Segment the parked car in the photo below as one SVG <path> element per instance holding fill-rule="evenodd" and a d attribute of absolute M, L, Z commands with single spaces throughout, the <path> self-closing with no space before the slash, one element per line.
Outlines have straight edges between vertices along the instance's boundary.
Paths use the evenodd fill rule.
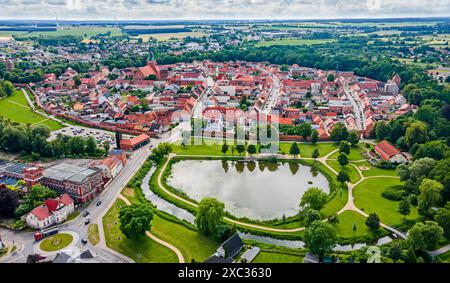
<path fill-rule="evenodd" d="M 102 203 L 103 202 L 99 201 L 95 204 L 98 206 L 100 206 Z"/>

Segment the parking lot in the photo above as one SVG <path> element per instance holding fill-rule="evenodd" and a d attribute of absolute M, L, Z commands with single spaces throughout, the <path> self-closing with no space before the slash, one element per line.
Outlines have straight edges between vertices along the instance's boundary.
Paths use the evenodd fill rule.
<path fill-rule="evenodd" d="M 61 134 L 73 137 L 79 136 L 80 137 L 86 138 L 90 136 L 94 137 L 95 140 L 100 144 L 106 141 L 110 143 L 111 148 L 115 147 L 115 142 L 116 144 L 114 133 L 98 129 L 76 126 L 69 126 L 71 127 L 66 127 L 62 129 L 52 132 L 49 140 L 55 139 L 57 135 L 61 133 Z"/>

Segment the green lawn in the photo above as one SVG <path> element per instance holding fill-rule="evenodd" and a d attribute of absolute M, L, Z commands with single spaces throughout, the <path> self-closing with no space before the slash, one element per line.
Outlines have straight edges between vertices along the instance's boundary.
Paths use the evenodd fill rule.
<path fill-rule="evenodd" d="M 152 228 L 151 232 L 157 237 L 172 244 L 180 250 L 185 258 L 186 263 L 190 263 L 194 258 L 196 262 L 202 262 L 212 255 L 216 250 L 220 244 L 211 239 L 181 225 L 169 221 L 155 215 L 152 224 Z"/>
<path fill-rule="evenodd" d="M 100 240 L 99 232 L 98 229 L 98 225 L 96 224 L 90 224 L 88 228 L 88 238 L 90 242 L 92 245 L 96 245 Z"/>
<path fill-rule="evenodd" d="M 355 205 L 367 213 L 375 212 L 380 217 L 381 221 L 388 225 L 400 225 L 403 221 L 403 216 L 397 212 L 399 203 L 398 201 L 393 201 L 383 198 L 381 195 L 385 189 L 391 186 L 400 185 L 402 184 L 398 178 L 373 178 L 365 180 L 354 188 L 354 193 Z M 410 215 L 405 218 L 408 219 L 414 219 L 418 217 L 417 211 L 417 207 L 412 207 Z"/>
<path fill-rule="evenodd" d="M 85 38 L 89 38 L 93 36 L 101 33 L 103 34 L 109 31 L 112 36 L 117 36 L 122 34 L 120 28 L 112 27 L 61 27 L 54 31 L 39 31 L 28 33 L 21 33 L 20 36 L 66 36 L 70 35 L 75 36 L 80 36 Z"/>
<path fill-rule="evenodd" d="M 349 174 L 351 183 L 355 183 L 361 179 L 361 178 L 356 168 L 350 164 L 347 165 L 342 167 L 337 160 L 328 160 L 325 162 L 329 165 L 338 172 L 339 172 L 343 169 L 345 171 Z"/>
<path fill-rule="evenodd" d="M 264 41 L 260 42 L 255 45 L 257 47 L 263 47 L 279 45 L 291 45 L 295 46 L 300 45 L 313 45 L 333 42 L 336 40 L 330 39 L 279 39 L 281 40 L 276 40 Z"/>
<path fill-rule="evenodd" d="M 446 263 L 450 263 L 450 251 L 447 251 L 447 252 L 438 256 L 438 258 L 439 258 L 441 262 Z"/>
<path fill-rule="evenodd" d="M 358 146 L 353 146 L 355 147 L 351 147 L 350 153 L 348 156 L 349 161 L 363 160 L 366 159 L 362 155 L 363 152 L 367 152 L 364 149 Z M 337 150 L 336 152 L 332 154 L 329 158 L 332 159 L 337 159 L 340 153 Z"/>
<path fill-rule="evenodd" d="M 338 188 L 336 194 L 333 199 L 326 204 L 320 211 L 320 213 L 326 217 L 332 216 L 333 215 L 343 208 L 347 202 L 348 198 L 348 189 L 346 188 Z"/>
<path fill-rule="evenodd" d="M 255 258 L 252 262 L 253 263 L 302 263 L 303 261 L 303 257 L 299 255 L 295 255 L 276 252 L 261 251 Z"/>
<path fill-rule="evenodd" d="M 368 228 L 365 224 L 366 218 L 363 216 L 353 211 L 345 211 L 338 216 L 339 222 L 336 226 L 337 234 L 339 237 L 346 238 L 350 238 L 362 236 L 369 234 Z M 353 231 L 353 225 L 356 224 L 356 231 Z"/>
<path fill-rule="evenodd" d="M 330 142 L 322 142 L 314 145 L 310 143 L 298 143 L 298 144 L 300 151 L 300 156 L 306 158 L 311 158 L 313 153 L 314 149 L 318 149 L 320 154 L 319 157 L 323 157 L 337 148 L 334 143 Z M 279 149 L 281 153 L 289 154 L 289 151 L 292 144 L 292 142 L 280 142 L 279 145 Z"/>
<path fill-rule="evenodd" d="M 54 235 L 47 238 L 43 240 L 40 244 L 40 249 L 47 252 L 51 252 L 59 250 L 64 248 L 71 244 L 73 240 L 73 236 L 69 234 L 64 233 L 60 233 L 55 235 Z"/>
<path fill-rule="evenodd" d="M 15 90 L 13 94 L 10 96 L 0 100 L 0 108 L 1 110 L 0 115 L 7 119 L 20 123 L 25 124 L 30 123 L 28 124 L 35 125 L 42 124 L 48 126 L 51 131 L 54 131 L 63 128 L 63 126 L 56 122 L 47 118 L 36 113 L 31 110 L 24 95 L 21 90 Z"/>
<path fill-rule="evenodd" d="M 360 169 L 364 177 L 375 176 L 397 176 L 396 170 L 394 169 L 384 169 L 375 167 L 366 161 L 362 161 L 364 162 L 354 162 L 352 163 Z"/>
<path fill-rule="evenodd" d="M 175 263 L 179 261 L 175 253 L 169 249 L 152 240 L 148 236 L 143 236 L 138 240 L 128 239 L 120 230 L 120 223 L 118 216 L 120 208 L 126 205 L 124 201 L 118 199 L 103 218 L 103 226 L 105 234 L 105 238 L 107 246 L 131 258 L 135 261 L 141 263 Z"/>

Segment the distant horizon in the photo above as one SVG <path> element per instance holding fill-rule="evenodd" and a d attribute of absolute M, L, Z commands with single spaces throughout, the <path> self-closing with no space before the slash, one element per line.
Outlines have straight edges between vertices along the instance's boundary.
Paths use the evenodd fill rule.
<path fill-rule="evenodd" d="M 89 0 L 0 0 L 2 11 L 0 20 L 50 20 L 57 19 L 61 21 L 143 21 L 150 20 L 164 21 L 181 20 L 185 21 L 228 20 L 304 20 L 357 19 L 417 18 L 442 17 L 450 17 L 450 0 L 295 0 L 97 0 L 93 1 Z"/>
<path fill-rule="evenodd" d="M 213 21 L 222 22 L 250 22 L 254 21 L 261 22 L 302 22 L 325 21 L 368 21 L 387 20 L 391 21 L 416 20 L 424 21 L 443 20 L 450 19 L 450 15 L 445 16 L 436 16 L 432 17 L 418 16 L 392 17 L 383 17 L 361 18 L 321 18 L 299 19 L 292 18 L 280 19 L 271 18 L 249 19 L 242 18 L 230 19 L 223 18 L 211 19 L 181 19 L 183 18 L 175 19 L 116 19 L 118 20 L 110 19 L 36 19 L 4 19 L 0 18 L 0 22 L 56 22 L 60 23 L 69 22 L 215 22 Z"/>

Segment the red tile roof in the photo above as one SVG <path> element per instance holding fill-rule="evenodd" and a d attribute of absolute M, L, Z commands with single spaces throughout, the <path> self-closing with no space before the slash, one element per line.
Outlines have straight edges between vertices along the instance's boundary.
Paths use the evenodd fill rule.
<path fill-rule="evenodd" d="M 51 214 L 49 210 L 46 206 L 39 206 L 34 209 L 33 209 L 31 213 L 34 215 L 41 221 L 51 216 Z"/>
<path fill-rule="evenodd" d="M 384 140 L 375 146 L 375 150 L 380 156 L 383 160 L 388 161 L 394 156 L 400 153 L 400 151 L 388 142 L 385 140 Z"/>

